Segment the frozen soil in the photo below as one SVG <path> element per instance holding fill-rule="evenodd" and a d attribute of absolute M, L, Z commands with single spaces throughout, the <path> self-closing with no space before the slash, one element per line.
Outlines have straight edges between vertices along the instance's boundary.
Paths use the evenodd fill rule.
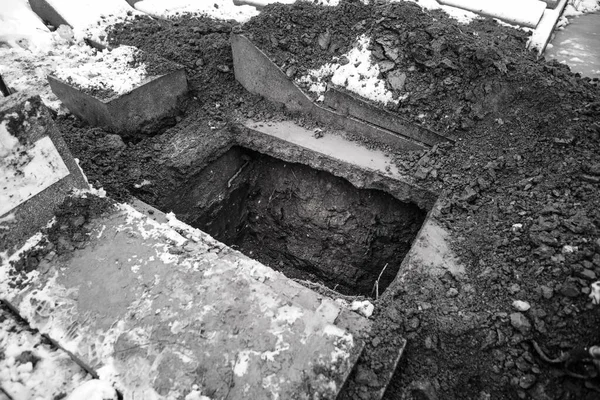
<path fill-rule="evenodd" d="M 342 54 L 359 34 L 372 33 L 374 57 L 389 70 L 382 75 L 389 82 L 389 71 L 399 70 L 406 75 L 405 87 L 396 94 L 411 93 L 391 111 L 459 139 L 454 146 L 437 147 L 425 152 L 397 155 L 397 164 L 405 173 L 414 175 L 422 186 L 440 194 L 442 222 L 451 235 L 452 248 L 466 268 L 466 275 L 434 277 L 426 273 L 414 273 L 403 287 L 394 286 L 377 302 L 372 337 L 344 393 L 344 398 L 373 399 L 385 374 L 384 355 L 397 350 L 400 337 L 408 339 L 408 346 L 385 396 L 389 399 L 513 399 L 598 399 L 598 378 L 583 379 L 570 376 L 568 371 L 587 374 L 581 361 L 569 365 L 545 363 L 533 346 L 534 340 L 550 357 L 599 342 L 599 311 L 588 300 L 589 285 L 600 276 L 600 222 L 598 188 L 600 181 L 600 93 L 588 81 L 573 74 L 564 65 L 537 59 L 525 49 L 526 34 L 484 19 L 463 26 L 437 12 L 426 12 L 411 3 L 365 6 L 352 1 L 337 8 L 322 8 L 313 5 L 269 6 L 242 28 L 279 64 L 295 59 L 298 74 L 326 62 L 327 57 Z M 176 126 L 157 136 L 132 140 L 83 125 L 69 116 L 56 119 L 71 150 L 92 182 L 103 186 L 111 197 L 121 200 L 133 195 L 162 209 L 200 166 L 182 156 L 204 151 L 180 139 L 186 135 L 225 143 L 231 127 L 243 117 L 266 120 L 286 117 L 281 109 L 245 92 L 234 80 L 228 37 L 234 24 L 194 17 L 160 21 L 140 17 L 131 24 L 117 26 L 110 36 L 112 41 L 135 46 L 186 66 L 194 95 Z M 510 306 L 514 300 L 527 301 L 532 308 L 519 312 Z M 319 36 L 328 32 L 335 49 L 319 45 Z M 177 160 L 161 157 L 167 149 Z M 171 150 L 180 144 L 185 148 L 180 153 Z"/>

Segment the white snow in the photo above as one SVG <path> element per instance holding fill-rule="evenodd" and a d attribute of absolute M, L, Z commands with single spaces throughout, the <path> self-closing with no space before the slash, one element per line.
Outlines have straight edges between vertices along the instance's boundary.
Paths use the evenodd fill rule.
<path fill-rule="evenodd" d="M 597 0 L 570 0 L 567 4 L 563 13 L 563 16 L 570 17 L 598 11 L 600 10 L 600 2 Z"/>
<path fill-rule="evenodd" d="M 370 302 L 366 300 L 364 301 L 360 301 L 356 300 L 352 302 L 351 307 L 350 305 L 351 310 L 356 311 L 362 315 L 367 318 L 370 318 L 374 310 L 374 305 Z"/>
<path fill-rule="evenodd" d="M 243 5 L 239 6 L 235 5 L 233 0 L 213 0 L 209 1 L 205 0 L 143 0 L 135 3 L 134 7 L 138 10 L 158 18 L 167 18 L 176 16 L 185 13 L 199 14 L 218 19 L 233 19 L 239 22 L 244 22 L 248 20 L 252 17 L 259 14 L 259 11 L 254 7 L 247 5 Z"/>
<path fill-rule="evenodd" d="M 370 38 L 366 35 L 362 35 L 358 39 L 354 47 L 347 53 L 344 56 L 334 59 L 334 62 L 326 64 L 318 69 L 312 70 L 305 75 L 297 79 L 297 83 L 305 87 L 311 92 L 321 95 L 326 89 L 329 77 L 333 83 L 343 87 L 368 99 L 382 103 L 397 102 L 393 97 L 392 92 L 387 89 L 385 85 L 385 81 L 379 78 L 380 72 L 379 65 L 372 63 L 371 51 L 367 49 Z M 341 66 L 340 59 L 345 56 L 349 62 Z"/>
<path fill-rule="evenodd" d="M 46 344 L 39 333 L 23 329 L 13 318 L 9 317 L 0 322 L 0 348 L 4 353 L 0 360 L 0 380 L 2 388 L 7 391 L 13 400 L 51 400 L 62 394 L 70 393 L 76 387 L 89 378 L 86 372 L 71 360 L 66 352 L 54 348 Z M 22 363 L 23 352 L 29 352 L 39 360 L 34 364 L 29 362 Z"/>
<path fill-rule="evenodd" d="M 65 400 L 117 400 L 117 393 L 110 383 L 98 379 L 94 379 L 84 383 L 75 389 Z"/>
<path fill-rule="evenodd" d="M 531 306 L 528 302 L 519 300 L 514 300 L 516 301 L 513 301 L 512 305 L 517 311 L 524 312 L 528 311 L 531 307 Z"/>
<path fill-rule="evenodd" d="M 239 352 L 237 356 L 233 371 L 236 376 L 241 377 L 245 375 L 247 371 L 249 364 L 251 354 L 255 354 L 256 352 L 249 350 L 244 350 Z"/>
<path fill-rule="evenodd" d="M 23 146 L 9 143 L 5 138 L 11 136 L 5 128 L 6 120 L 0 123 L 0 187 L 4 188 L 0 193 L 0 215 L 3 215 L 43 190 L 67 176 L 69 172 L 51 139 L 46 136 L 31 145 Z"/>
<path fill-rule="evenodd" d="M 117 94 L 123 94 L 129 92 L 141 84 L 147 75 L 145 65 L 132 66 L 135 60 L 134 56 L 138 50 L 130 46 L 121 46 L 112 50 L 92 51 L 89 57 L 80 59 L 80 63 L 68 65 L 60 68 L 55 71 L 54 75 L 58 78 L 80 88 L 91 89 L 102 89 L 111 91 Z"/>

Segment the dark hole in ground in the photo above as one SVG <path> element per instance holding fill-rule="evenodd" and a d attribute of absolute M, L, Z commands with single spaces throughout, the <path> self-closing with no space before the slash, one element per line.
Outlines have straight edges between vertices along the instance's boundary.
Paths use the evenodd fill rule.
<path fill-rule="evenodd" d="M 426 216 L 426 212 L 413 204 L 402 202 L 382 190 L 358 189 L 346 180 L 302 164 L 290 163 L 239 147 L 234 147 L 188 181 L 185 190 L 179 193 L 172 206 L 173 211 L 182 219 L 250 257 L 284 273 L 288 277 L 320 282 L 344 294 L 373 296 L 374 285 L 383 268 L 387 266 L 379 281 L 379 294 L 383 292 L 396 276 L 399 268 Z"/>

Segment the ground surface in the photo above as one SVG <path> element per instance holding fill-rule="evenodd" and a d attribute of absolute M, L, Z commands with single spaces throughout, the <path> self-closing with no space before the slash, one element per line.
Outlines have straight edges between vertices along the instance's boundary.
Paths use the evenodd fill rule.
<path fill-rule="evenodd" d="M 552 357 L 579 346 L 598 344 L 600 314 L 587 297 L 590 283 L 600 276 L 600 223 L 598 191 L 600 180 L 600 93 L 588 82 L 570 73 L 565 66 L 536 59 L 524 50 L 526 34 L 483 19 L 463 26 L 437 12 L 425 12 L 413 4 L 363 6 L 354 2 L 327 11 L 311 5 L 270 6 L 243 28 L 278 64 L 287 59 L 294 60 L 297 73 L 316 67 L 332 56 L 342 54 L 359 34 L 371 33 L 374 37 L 373 55 L 386 68 L 405 71 L 405 86 L 400 90 L 395 75 L 383 74 L 398 95 L 410 92 L 392 111 L 444 133 L 452 133 L 459 139 L 455 145 L 397 157 L 398 167 L 419 178 L 422 185 L 442 195 L 442 219 L 450 232 L 453 248 L 466 268 L 466 275 L 437 277 L 415 274 L 402 289 L 383 298 L 376 309 L 377 324 L 370 344 L 348 389 L 348 398 L 365 398 L 367 391 L 376 386 L 382 369 L 377 351 L 386 352 L 386 345 L 402 335 L 410 342 L 385 398 L 485 399 L 489 398 L 598 399 L 598 380 L 568 377 L 563 365 L 551 365 L 543 361 L 533 347 L 533 339 Z M 122 139 L 99 129 L 89 129 L 68 116 L 56 119 L 68 143 L 92 183 L 99 182 L 113 198 L 123 199 L 132 194 L 161 208 L 194 166 L 192 159 L 186 164 L 160 159 L 161 149 L 191 129 L 195 135 L 213 137 L 243 116 L 267 120 L 283 117 L 283 111 L 244 91 L 234 80 L 228 36 L 233 24 L 196 18 L 161 21 L 139 18 L 132 24 L 120 26 L 110 35 L 113 41 L 135 46 L 185 65 L 194 92 L 176 126 L 157 136 L 142 140 Z M 527 301 L 532 309 L 518 313 L 511 305 L 514 300 Z M 585 374 L 579 363 L 569 368 Z M 324 47 L 323 35 L 328 32 L 330 38 Z"/>

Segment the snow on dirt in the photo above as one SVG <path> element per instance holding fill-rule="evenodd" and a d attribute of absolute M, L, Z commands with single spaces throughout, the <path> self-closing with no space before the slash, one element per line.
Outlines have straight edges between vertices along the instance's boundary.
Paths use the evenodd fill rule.
<path fill-rule="evenodd" d="M 357 39 L 356 45 L 349 52 L 338 58 L 336 62 L 326 64 L 318 69 L 311 70 L 305 75 L 297 79 L 298 84 L 306 87 L 311 92 L 316 93 L 319 97 L 318 101 L 323 99 L 321 97 L 327 88 L 327 83 L 329 80 L 336 85 L 341 86 L 368 99 L 386 104 L 389 102 L 396 102 L 399 100 L 394 100 L 392 92 L 387 89 L 385 85 L 385 81 L 379 77 L 381 72 L 378 64 L 373 63 L 370 50 L 368 50 L 370 39 L 367 35 L 363 35 Z"/>
<path fill-rule="evenodd" d="M 130 67 L 134 49 L 126 48 L 109 51 L 99 51 L 87 45 L 83 38 L 94 38 L 101 43 L 106 37 L 105 29 L 112 23 L 121 22 L 126 18 L 112 14 L 119 11 L 123 14 L 128 10 L 110 2 L 114 7 L 107 7 L 105 12 L 96 6 L 88 13 L 81 12 L 82 3 L 72 4 L 67 1 L 55 0 L 53 4 L 61 10 L 66 9 L 68 19 L 77 19 L 79 26 L 74 30 L 65 25 L 54 32 L 50 32 L 28 6 L 26 0 L 17 0 L 0 11 L 0 59 L 0 73 L 9 87 L 17 91 L 32 90 L 40 95 L 45 104 L 53 110 L 63 112 L 60 102 L 50 89 L 46 79 L 47 75 L 55 72 L 64 80 L 71 73 L 71 80 L 82 87 L 102 87 L 118 93 L 124 93 L 130 90 L 144 78 L 145 74 L 143 65 Z M 78 18 L 74 11 L 78 9 L 85 18 Z"/>
<path fill-rule="evenodd" d="M 135 48 L 130 46 L 120 46 L 112 50 L 92 51 L 87 58 L 80 58 L 78 63 L 74 63 L 63 67 L 59 67 L 54 73 L 56 77 L 65 81 L 68 83 L 80 88 L 92 90 L 106 90 L 119 94 L 123 94 L 129 92 L 142 83 L 147 76 L 145 64 L 136 65 L 135 55 L 139 51 Z"/>
<path fill-rule="evenodd" d="M 98 42 L 102 42 L 106 36 L 106 29 L 116 23 L 129 19 L 138 13 L 128 5 L 127 1 L 121 0 L 46 0 L 51 7 L 74 29 L 76 40 L 92 39 Z"/>
<path fill-rule="evenodd" d="M 83 88 L 100 88 L 118 93 L 125 93 L 131 90 L 145 78 L 145 70 L 144 65 L 131 66 L 135 49 L 127 47 L 101 51 L 95 49 L 80 41 L 76 41 L 69 27 L 63 26 L 58 31 L 50 33 L 50 46 L 36 51 L 19 47 L 9 48 L 0 48 L 0 57 L 3 61 L 0 65 L 0 72 L 8 86 L 18 91 L 33 90 L 40 95 L 45 105 L 56 111 L 63 110 L 60 102 L 52 92 L 47 82 L 47 75 L 53 74 L 62 79 Z"/>

